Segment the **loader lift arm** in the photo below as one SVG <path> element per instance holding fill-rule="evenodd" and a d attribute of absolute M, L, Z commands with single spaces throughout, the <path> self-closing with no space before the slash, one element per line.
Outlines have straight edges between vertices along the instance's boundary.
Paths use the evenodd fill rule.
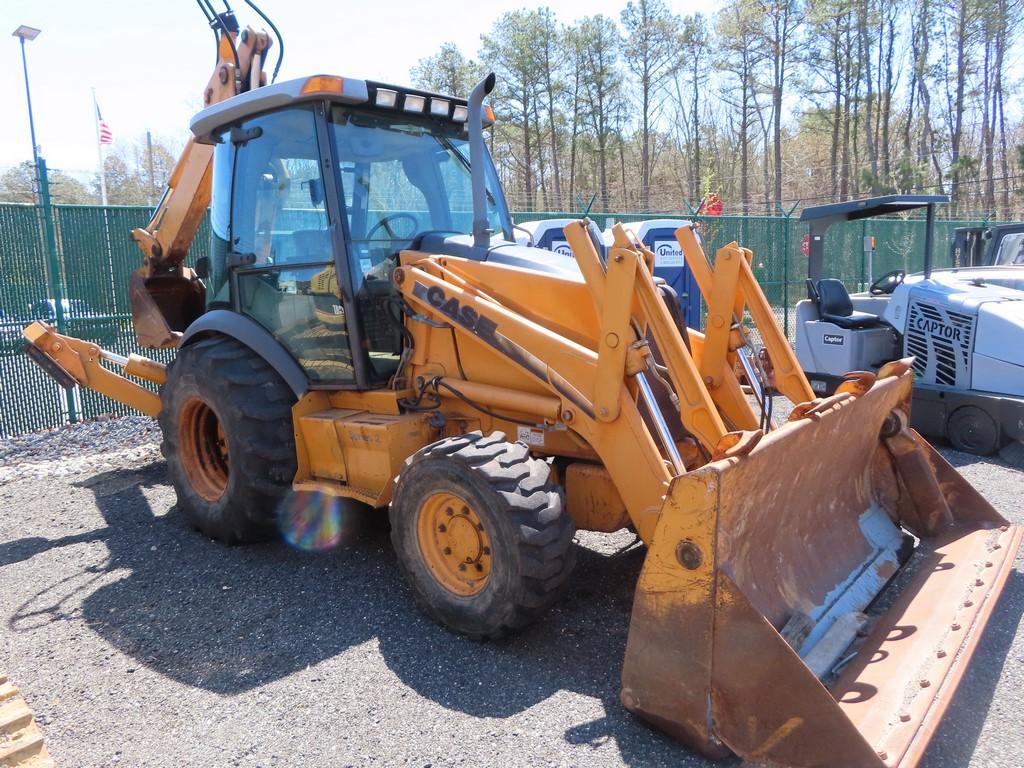
<path fill-rule="evenodd" d="M 210 202 L 213 145 L 198 143 L 191 135 L 169 178 L 167 187 L 148 224 L 131 232 L 144 256 L 143 265 L 130 275 L 129 292 L 133 323 L 139 343 L 148 348 L 176 348 L 183 332 L 205 309 L 205 287 L 194 270 L 183 264 Z M 271 42 L 267 33 L 248 27 L 241 32 L 231 10 L 211 20 L 218 38 L 216 67 L 203 93 L 205 107 L 267 84 L 263 68 Z"/>
<path fill-rule="evenodd" d="M 649 271 L 654 257 L 618 227 L 605 265 L 580 222 L 565 228 L 600 322 L 594 345 L 581 345 L 508 305 L 480 279 L 483 269 L 461 259 L 406 252 L 394 277 L 407 302 L 441 328 L 446 319 L 466 347 L 490 350 L 532 376 L 561 406 L 536 412 L 537 421 L 560 422 L 597 453 L 648 552 L 636 593 L 623 673 L 622 704 L 635 713 L 710 757 L 723 757 L 731 751 L 756 764 L 907 768 L 918 761 L 977 642 L 1012 565 L 1024 531 L 1009 524 L 907 425 L 913 375 L 907 360 L 851 377 L 834 396 L 815 400 L 749 268 L 749 252 L 732 243 L 719 250 L 713 268 L 688 229 L 676 233 L 709 302 L 709 335 L 692 334 L 692 358 L 668 317 Z M 775 368 L 779 390 L 798 403 L 789 421 L 769 431 L 742 428 L 758 421 L 731 365 L 739 351 L 744 310 L 754 318 Z M 677 417 L 704 457 L 681 469 L 669 432 L 658 424 Z M 662 369 L 668 372 L 677 413 L 653 405 L 646 387 Z M 872 612 L 871 604 L 897 573 L 906 573 L 906 583 L 890 610 Z M 908 531 L 923 542 L 906 572 Z M 653 345 L 662 359 L 652 368 Z"/>

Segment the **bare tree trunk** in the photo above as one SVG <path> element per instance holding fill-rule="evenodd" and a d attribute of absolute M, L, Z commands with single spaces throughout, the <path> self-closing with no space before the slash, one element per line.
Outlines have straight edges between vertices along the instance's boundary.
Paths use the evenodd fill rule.
<path fill-rule="evenodd" d="M 536 152 L 538 179 L 544 210 L 550 211 L 551 209 L 546 180 L 546 163 L 543 154 L 543 137 L 539 112 L 536 100 L 533 108 L 534 116 L 534 134 L 536 142 Z"/>
<path fill-rule="evenodd" d="M 794 5 L 788 0 L 781 0 L 772 5 L 772 28 L 773 32 L 772 49 L 772 111 L 773 133 L 774 198 L 776 204 L 781 206 L 783 183 L 782 144 L 782 104 L 787 73 L 787 62 L 791 35 L 794 26 L 793 21 Z M 766 150 L 766 163 L 768 154 Z"/>
<path fill-rule="evenodd" d="M 580 93 L 581 83 L 580 70 L 578 61 L 574 68 L 574 81 L 572 105 L 572 125 L 570 143 L 570 162 L 569 195 L 568 206 L 570 210 L 574 204 L 576 185 L 577 157 L 578 140 L 580 127 Z"/>
<path fill-rule="evenodd" d="M 998 118 L 999 132 L 1000 137 L 1001 173 L 1003 180 L 1003 189 L 1001 207 L 1002 217 L 1011 218 L 1010 192 L 1011 186 L 1009 159 L 1006 136 L 1003 85 L 1004 54 L 1008 36 L 1008 31 L 1007 27 L 1009 18 L 1007 4 L 1007 0 L 997 0 L 997 10 L 999 21 L 996 39 L 996 63 L 994 69 L 993 100 L 993 122 Z"/>
<path fill-rule="evenodd" d="M 880 112 L 881 134 L 882 168 L 883 177 L 887 186 L 891 185 L 892 173 L 890 152 L 892 95 L 894 88 L 894 81 L 893 63 L 896 34 L 896 12 L 894 6 L 884 6 L 884 12 L 887 16 L 883 17 L 883 24 L 887 23 L 887 40 L 884 69 L 884 81 L 881 91 Z"/>
<path fill-rule="evenodd" d="M 831 42 L 833 85 L 832 83 L 833 109 L 832 131 L 830 151 L 831 192 L 833 198 L 845 199 L 845 194 L 840 195 L 841 180 L 840 151 L 841 126 L 843 122 L 842 96 L 843 92 L 843 70 L 840 57 L 840 30 L 835 28 Z"/>
<path fill-rule="evenodd" d="M 952 128 L 950 138 L 951 161 L 950 166 L 950 194 L 953 212 L 959 214 L 961 203 L 960 195 L 961 167 L 961 148 L 963 137 L 963 124 L 966 90 L 968 31 L 970 22 L 969 13 L 970 0 L 957 0 L 956 44 L 956 71 L 955 94 L 951 105 Z"/>
<path fill-rule="evenodd" d="M 521 85 L 523 92 L 522 124 L 524 151 L 523 161 L 524 167 L 524 198 L 526 210 L 531 211 L 535 210 L 534 201 L 533 161 L 532 156 L 530 120 L 531 103 L 528 95 L 532 84 L 524 81 Z"/>
<path fill-rule="evenodd" d="M 631 206 L 628 198 L 625 153 L 625 143 L 620 136 L 617 141 L 619 149 L 620 169 L 622 181 L 622 205 L 624 210 L 628 210 Z M 641 190 L 641 198 L 647 197 L 647 202 L 643 204 L 642 211 L 649 212 L 649 189 L 646 192 Z"/>
<path fill-rule="evenodd" d="M 945 182 L 942 164 L 938 153 L 934 126 L 931 119 L 931 95 L 926 74 L 930 52 L 930 32 L 932 23 L 931 12 L 931 0 L 921 0 L 918 23 L 913 33 L 913 39 L 919 47 L 919 55 L 916 73 L 920 111 L 922 123 L 917 153 L 917 162 L 920 167 L 930 162 L 932 165 L 938 191 L 944 191 Z"/>
<path fill-rule="evenodd" d="M 986 213 L 992 212 L 995 207 L 994 162 L 994 112 L 991 108 L 992 104 L 992 72 L 990 68 L 993 42 L 989 25 L 987 20 L 984 45 L 982 79 L 982 152 L 984 167 L 984 182 L 983 205 Z"/>
<path fill-rule="evenodd" d="M 771 133 L 766 130 L 763 133 L 763 198 L 765 215 L 772 215 L 772 198 L 773 192 L 771 180 L 771 172 L 769 158 L 771 155 Z M 775 190 L 776 194 L 775 198 L 781 205 L 781 187 Z M 781 177 L 775 173 L 776 180 L 780 181 Z"/>
<path fill-rule="evenodd" d="M 851 81 L 853 85 L 851 125 L 851 141 L 852 171 L 850 180 L 852 196 L 857 197 L 860 193 L 860 182 L 861 156 L 860 151 L 861 113 L 860 115 L 862 69 L 863 57 L 863 50 L 860 44 L 858 34 L 857 57 L 854 63 L 855 70 Z"/>
<path fill-rule="evenodd" d="M 744 59 L 741 89 L 740 132 L 739 136 L 740 150 L 740 194 L 743 215 L 748 215 L 750 202 L 749 189 L 749 124 L 750 74 L 748 64 Z"/>
<path fill-rule="evenodd" d="M 874 132 L 874 96 L 872 72 L 871 66 L 872 60 L 870 38 L 868 34 L 868 17 L 871 11 L 870 0 L 862 0 L 858 13 L 858 31 L 859 37 L 858 52 L 864 68 L 864 75 L 863 79 L 866 89 L 864 102 L 865 110 L 865 139 L 867 155 L 871 177 L 871 193 L 876 192 L 878 183 L 877 149 Z"/>
<path fill-rule="evenodd" d="M 650 204 L 651 163 L 650 140 L 651 129 L 650 124 L 650 96 L 651 84 L 648 77 L 641 82 L 642 115 L 641 120 L 641 178 L 640 201 L 641 210 L 645 212 L 649 211 Z M 625 185 L 625 172 L 623 163 L 623 185 Z"/>
<path fill-rule="evenodd" d="M 693 172 L 690 193 L 691 199 L 696 200 L 701 193 L 702 171 L 700 126 L 699 101 L 699 87 L 695 79 L 692 107 L 693 155 Z"/>
<path fill-rule="evenodd" d="M 598 152 L 599 174 L 599 184 L 601 204 L 601 210 L 607 210 L 609 199 L 609 191 L 607 171 L 607 132 L 602 127 L 598 132 Z"/>

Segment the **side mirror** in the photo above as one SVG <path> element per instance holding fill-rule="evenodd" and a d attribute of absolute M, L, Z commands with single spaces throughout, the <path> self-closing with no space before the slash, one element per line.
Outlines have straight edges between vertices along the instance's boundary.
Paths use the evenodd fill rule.
<path fill-rule="evenodd" d="M 197 276 L 201 279 L 208 279 L 210 272 L 210 259 L 208 256 L 204 256 L 197 259 L 194 270 Z"/>
<path fill-rule="evenodd" d="M 314 207 L 320 207 L 323 203 L 325 198 L 324 185 L 322 180 L 318 178 L 314 178 L 307 181 L 308 186 L 310 201 Z"/>

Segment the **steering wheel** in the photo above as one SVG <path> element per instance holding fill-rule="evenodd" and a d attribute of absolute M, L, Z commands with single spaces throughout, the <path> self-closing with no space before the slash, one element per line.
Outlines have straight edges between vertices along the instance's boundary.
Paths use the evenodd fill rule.
<path fill-rule="evenodd" d="M 391 239 L 410 239 L 415 233 L 419 226 L 419 221 L 415 216 L 409 213 L 400 212 L 384 216 L 380 221 L 369 230 L 365 237 L 368 240 L 372 239 L 374 234 L 381 228 L 385 230 Z M 412 228 L 411 232 L 406 236 L 401 236 L 397 234 L 392 227 L 393 223 L 400 220 L 405 220 L 411 222 Z"/>
<path fill-rule="evenodd" d="M 869 293 L 874 296 L 885 295 L 892 294 L 897 287 L 903 283 L 906 272 L 900 268 L 889 272 L 881 276 L 873 282 L 869 289 Z"/>

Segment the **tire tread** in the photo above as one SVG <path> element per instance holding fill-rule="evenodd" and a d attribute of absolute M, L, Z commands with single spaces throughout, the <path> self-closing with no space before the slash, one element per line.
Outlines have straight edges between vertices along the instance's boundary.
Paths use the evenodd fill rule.
<path fill-rule="evenodd" d="M 571 518 L 564 510 L 561 490 L 549 480 L 550 471 L 546 461 L 532 457 L 526 444 L 507 442 L 503 432 L 495 432 L 486 436 L 478 431 L 444 439 L 424 448 L 405 461 L 403 472 L 421 461 L 439 458 L 454 460 L 488 484 L 502 504 L 514 531 L 522 575 L 514 595 L 504 608 L 503 616 L 484 629 L 473 631 L 456 628 L 474 639 L 496 639 L 536 621 L 564 592 L 577 557 L 573 543 L 575 527 Z M 440 623 L 447 624 L 416 580 L 408 565 L 398 518 L 401 505 L 393 501 L 391 507 L 392 540 L 402 569 L 419 603 L 430 616 Z M 402 474 L 396 481 L 395 500 L 400 499 Z"/>

